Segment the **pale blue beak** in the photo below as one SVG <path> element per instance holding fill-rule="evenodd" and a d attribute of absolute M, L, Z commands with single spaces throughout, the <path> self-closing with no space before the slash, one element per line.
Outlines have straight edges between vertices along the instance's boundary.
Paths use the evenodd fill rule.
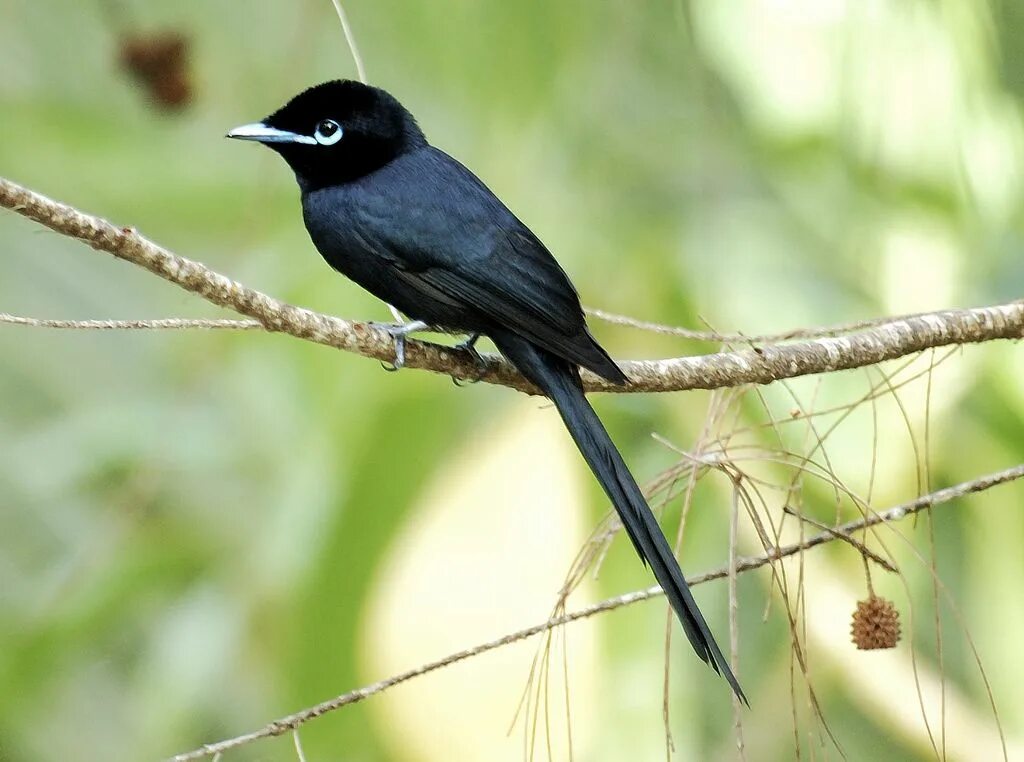
<path fill-rule="evenodd" d="M 314 137 L 277 129 L 269 126 L 261 122 L 257 122 L 236 127 L 227 133 L 225 137 L 246 140 L 250 140 L 265 143 L 294 143 L 310 145 L 318 145 Z"/>

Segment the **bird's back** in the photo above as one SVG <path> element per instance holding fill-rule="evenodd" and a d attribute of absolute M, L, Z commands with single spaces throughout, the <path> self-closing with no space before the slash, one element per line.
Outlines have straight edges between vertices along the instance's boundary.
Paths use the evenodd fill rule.
<path fill-rule="evenodd" d="M 535 235 L 467 168 L 440 150 L 429 146 L 397 158 L 377 171 L 355 181 L 305 194 L 303 201 L 307 227 L 319 251 L 331 265 L 411 317 L 452 328 L 487 333 L 490 326 L 513 331 L 554 354 L 619 383 L 626 378 L 588 332 L 578 294 L 563 269 Z"/>

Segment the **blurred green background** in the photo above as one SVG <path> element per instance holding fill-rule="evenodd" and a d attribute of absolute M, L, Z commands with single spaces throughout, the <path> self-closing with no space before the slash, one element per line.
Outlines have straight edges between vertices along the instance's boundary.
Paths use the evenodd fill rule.
<path fill-rule="evenodd" d="M 414 371 L 386 375 L 377 363 L 284 337 L 252 333 L 87 333 L 0 326 L 0 760 L 152 760 L 253 729 L 297 709 L 546 617 L 574 556 L 608 507 L 544 403 L 484 385 L 455 389 L 448 379 Z M 1024 10 L 1009 1 L 702 0 L 691 2 L 349 2 L 346 6 L 372 82 L 393 91 L 417 116 L 431 140 L 472 167 L 541 237 L 571 273 L 587 305 L 665 323 L 756 333 L 1012 299 L 1022 293 Z M 6 0 L 0 7 L 0 175 L 139 231 L 165 246 L 285 300 L 348 318 L 387 320 L 384 306 L 328 270 L 307 241 L 288 169 L 268 151 L 222 140 L 226 129 L 265 116 L 306 85 L 355 72 L 330 2 L 185 3 Z M 850 548 L 831 546 L 808 557 L 805 641 L 820 706 L 847 759 L 932 759 L 941 754 L 932 578 L 910 550 L 893 540 L 908 585 L 875 579 L 898 602 L 922 672 L 936 753 L 916 702 L 906 642 L 891 654 L 857 653 L 848 642 L 849 614 L 865 592 L 863 568 Z M 518 760 L 530 751 L 521 725 L 507 735 L 537 642 L 472 661 L 309 723 L 300 734 L 309 760 Z M 999 710 L 1010 756 L 1024 753 L 1024 605 L 1018 582 L 1024 567 L 1024 488 L 1013 485 L 938 510 L 934 527 L 938 571 L 971 632 Z M 570 626 L 567 646 L 574 757 L 585 760 L 664 759 L 662 715 L 665 607 L 659 600 Z M 41 318 L 133 318 L 224 314 L 146 273 L 6 213 L 0 215 L 0 311 Z M 1024 460 L 1024 360 L 1011 343 L 964 349 L 934 374 L 929 425 L 931 483 L 941 487 Z M 801 676 L 790 700 L 791 652 L 784 611 L 765 569 L 740 580 L 740 665 L 752 709 L 743 713 L 746 759 L 840 758 L 809 714 Z M 595 402 L 642 484 L 680 459 L 649 434 L 690 447 L 702 428 L 708 393 L 607 397 Z M 677 759 L 737 759 L 728 691 L 675 634 L 670 657 L 671 724 Z M 870 476 L 871 410 L 829 442 L 836 470 L 880 509 L 918 494 L 918 458 L 899 409 L 879 407 L 879 462 Z M 943 604 L 942 665 L 947 677 L 947 758 L 996 759 L 1000 737 L 960 620 Z M 157 108 L 117 62 L 127 34 L 177 30 L 189 39 L 194 100 L 177 114 Z M 730 496 L 726 479 L 700 486 L 682 557 L 688 574 L 726 561 Z M 594 332 L 618 358 L 674 356 L 713 348 L 594 321 Z M 570 607 L 651 584 L 621 537 L 600 574 L 569 600 Z M 543 717 L 548 717 L 554 758 L 566 758 L 566 709 L 557 654 L 534 757 L 548 758 Z M 696 593 L 720 641 L 728 644 L 726 584 L 714 582 Z M 827 378 L 817 402 L 849 402 L 868 387 L 865 374 Z M 294 760 L 288 736 L 229 753 L 224 760 Z M 838 508 L 820 484 L 804 496 L 805 508 L 831 522 Z M 925 389 L 918 383 L 907 414 L 921 451 Z M 899 527 L 928 558 L 928 521 Z M 749 403 L 739 423 L 763 423 L 765 411 Z M 761 549 L 745 526 L 739 552 Z M 818 393 L 810 381 L 795 386 L 805 403 Z M 773 389 L 782 416 L 794 403 Z"/>

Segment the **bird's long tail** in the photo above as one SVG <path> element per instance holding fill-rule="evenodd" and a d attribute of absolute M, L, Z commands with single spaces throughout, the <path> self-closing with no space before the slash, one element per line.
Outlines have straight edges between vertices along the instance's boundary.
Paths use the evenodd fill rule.
<path fill-rule="evenodd" d="M 697 655 L 725 678 L 740 699 L 748 701 L 697 606 L 674 555 L 643 495 L 597 415 L 586 400 L 576 367 L 515 335 L 503 333 L 492 337 L 500 351 L 530 380 L 550 397 L 582 454 L 614 506 L 641 559 L 650 566 L 656 579 L 663 589 Z"/>

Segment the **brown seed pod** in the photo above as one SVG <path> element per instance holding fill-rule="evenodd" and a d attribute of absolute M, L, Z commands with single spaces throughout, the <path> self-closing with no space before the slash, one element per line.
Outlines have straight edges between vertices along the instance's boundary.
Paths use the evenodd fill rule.
<path fill-rule="evenodd" d="M 121 66 L 139 82 L 157 105 L 169 110 L 178 110 L 188 105 L 192 98 L 192 88 L 188 68 L 189 40 L 183 33 L 171 31 L 147 35 L 131 34 L 121 39 L 119 60 Z"/>
<path fill-rule="evenodd" d="M 898 611 L 892 601 L 872 595 L 866 600 L 859 601 L 852 617 L 851 630 L 852 640 L 860 650 L 866 650 L 894 648 L 900 640 L 901 630 Z"/>

